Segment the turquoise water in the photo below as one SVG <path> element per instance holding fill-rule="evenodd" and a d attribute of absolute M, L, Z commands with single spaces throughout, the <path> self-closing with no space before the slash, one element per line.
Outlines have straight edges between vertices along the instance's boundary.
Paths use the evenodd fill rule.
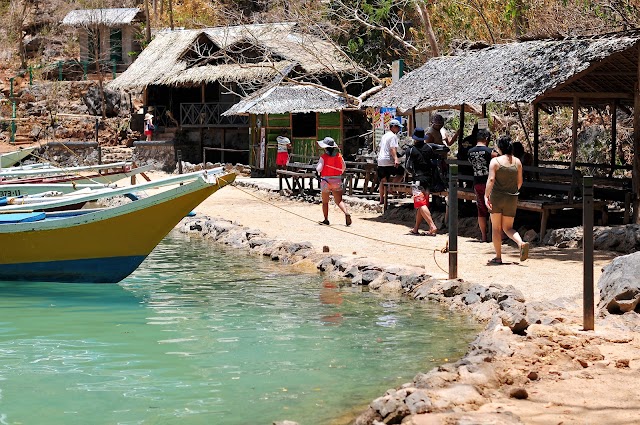
<path fill-rule="evenodd" d="M 291 419 L 303 425 L 348 423 L 350 413 L 361 411 L 373 398 L 442 362 L 462 355 L 478 327 L 468 320 L 435 306 L 363 292 L 361 287 L 341 286 L 340 282 L 327 282 L 318 274 L 299 275 L 258 256 L 226 250 L 202 240 L 173 233 L 163 241 L 137 271 L 119 285 L 97 285 L 0 282 L 0 424 L 182 424 L 270 424 L 275 420 Z"/>

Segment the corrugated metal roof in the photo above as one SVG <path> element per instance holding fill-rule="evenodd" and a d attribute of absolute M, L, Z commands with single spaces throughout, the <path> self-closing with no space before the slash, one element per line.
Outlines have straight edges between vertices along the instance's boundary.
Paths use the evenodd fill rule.
<path fill-rule="evenodd" d="M 622 81 L 617 86 L 605 85 L 606 81 L 590 81 L 589 86 L 582 87 L 572 81 L 613 55 L 622 54 L 637 46 L 640 39 L 640 32 L 632 32 L 587 38 L 579 38 L 556 40 L 538 40 L 497 45 L 475 51 L 471 51 L 455 56 L 437 57 L 429 60 L 421 67 L 405 75 L 401 79 L 367 99 L 362 106 L 385 107 L 397 107 L 402 113 L 414 108 L 421 110 L 457 106 L 464 103 L 479 104 L 490 102 L 532 102 L 552 90 L 562 89 L 565 85 L 574 84 L 573 91 L 584 92 L 623 90 L 629 82 Z M 638 77 L 633 75 L 633 69 L 625 69 L 626 74 L 631 75 L 631 82 Z M 613 61 L 607 61 L 608 66 L 619 66 Z M 637 55 L 634 48 L 635 66 L 637 71 Z M 632 91 L 633 83 L 627 89 Z M 611 74 L 621 75 L 622 71 Z"/>
<path fill-rule="evenodd" d="M 132 22 L 141 11 L 139 8 L 106 8 L 104 9 L 85 9 L 73 10 L 66 15 L 62 22 L 63 25 L 76 26 L 99 25 L 103 25 L 111 27 L 116 26 L 131 24 Z"/>
<path fill-rule="evenodd" d="M 283 83 L 260 91 L 240 101 L 223 114 L 224 116 L 235 115 L 259 114 L 270 113 L 268 114 L 317 112 L 326 113 L 340 110 L 349 107 L 347 99 L 342 95 L 332 90 L 316 86 Z"/>

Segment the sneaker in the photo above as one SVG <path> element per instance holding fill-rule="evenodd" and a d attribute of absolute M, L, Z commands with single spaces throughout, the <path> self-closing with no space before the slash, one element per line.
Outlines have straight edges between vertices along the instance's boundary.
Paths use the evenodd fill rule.
<path fill-rule="evenodd" d="M 528 259 L 529 249 L 529 243 L 525 242 L 521 245 L 520 252 L 520 260 L 521 262 L 526 260 Z"/>

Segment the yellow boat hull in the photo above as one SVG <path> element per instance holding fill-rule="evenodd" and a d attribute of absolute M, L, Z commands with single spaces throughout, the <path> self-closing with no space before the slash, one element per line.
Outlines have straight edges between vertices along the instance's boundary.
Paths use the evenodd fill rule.
<path fill-rule="evenodd" d="M 173 227 L 194 208 L 220 188 L 235 180 L 235 174 L 226 174 L 216 178 L 215 182 L 203 183 L 202 179 L 117 207 L 64 218 L 49 218 L 39 222 L 0 225 L 0 244 L 3 248 L 0 254 L 0 280 L 25 281 L 82 282 L 112 283 L 120 281 L 133 272 L 146 257 Z"/>

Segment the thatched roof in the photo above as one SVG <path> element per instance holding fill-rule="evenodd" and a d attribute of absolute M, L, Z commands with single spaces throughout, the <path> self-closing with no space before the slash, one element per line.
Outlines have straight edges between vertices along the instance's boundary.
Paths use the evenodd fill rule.
<path fill-rule="evenodd" d="M 337 111 L 349 107 L 347 100 L 342 94 L 335 91 L 317 86 L 283 83 L 262 90 L 247 97 L 222 114 L 224 116 L 236 115 L 265 114 L 297 113 L 318 112 L 325 113 Z"/>
<path fill-rule="evenodd" d="M 638 53 L 635 48 L 640 40 L 640 31 L 587 38 L 577 38 L 557 40 L 539 40 L 496 45 L 490 47 L 453 56 L 439 57 L 428 60 L 423 66 L 405 75 L 398 81 L 367 99 L 362 106 L 395 107 L 402 113 L 414 107 L 418 110 L 423 110 L 458 106 L 464 103 L 483 104 L 490 102 L 534 102 L 553 95 L 566 99 L 570 93 L 627 93 L 632 95 L 634 83 L 637 79 Z"/>
<path fill-rule="evenodd" d="M 213 28 L 201 30 L 182 30 L 161 32 L 143 51 L 135 62 L 122 74 L 109 84 L 109 88 L 143 88 L 150 85 L 187 85 L 214 82 L 247 82 L 276 77 L 286 68 L 296 65 L 304 73 L 315 75 L 325 75 L 354 71 L 353 67 L 346 61 L 332 44 L 317 37 L 295 32 L 295 23 L 277 23 Z M 223 63 L 224 53 L 226 52 L 226 63 Z M 254 59 L 245 60 L 251 54 Z"/>
<path fill-rule="evenodd" d="M 137 18 L 139 14 L 142 15 L 142 11 L 138 8 L 107 8 L 103 9 L 90 9 L 74 10 L 68 13 L 63 20 L 61 24 L 66 25 L 79 27 L 83 26 L 104 25 L 104 26 L 113 27 L 131 24 Z"/>

